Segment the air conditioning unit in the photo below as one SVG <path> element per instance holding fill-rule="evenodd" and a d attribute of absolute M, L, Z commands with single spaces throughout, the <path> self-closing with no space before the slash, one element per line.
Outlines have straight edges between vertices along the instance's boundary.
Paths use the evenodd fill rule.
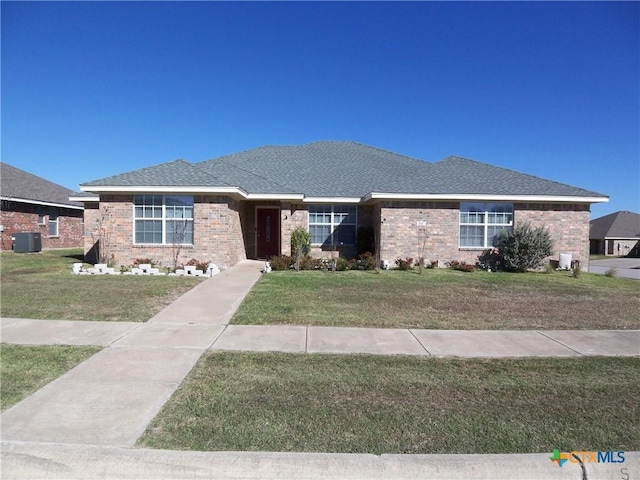
<path fill-rule="evenodd" d="M 21 253 L 31 253 L 40 252 L 42 248 L 41 239 L 41 233 L 37 232 L 23 232 L 21 233 L 14 233 L 12 236 L 14 240 L 13 247 L 14 252 Z"/>

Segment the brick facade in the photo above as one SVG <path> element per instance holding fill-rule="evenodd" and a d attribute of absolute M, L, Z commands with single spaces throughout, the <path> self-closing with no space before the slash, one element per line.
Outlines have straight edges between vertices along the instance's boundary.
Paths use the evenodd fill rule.
<path fill-rule="evenodd" d="M 242 240 L 245 236 L 241 215 L 245 208 L 242 203 L 225 196 L 194 196 L 194 238 L 193 245 L 183 245 L 179 247 L 170 244 L 164 245 L 134 245 L 133 195 L 103 195 L 100 204 L 88 204 L 86 212 L 86 234 L 84 238 L 85 255 L 88 261 L 96 261 L 96 243 L 100 237 L 98 226 L 102 217 L 108 237 L 107 248 L 109 261 L 115 265 L 130 266 L 136 259 L 149 258 L 159 265 L 173 267 L 174 255 L 178 254 L 177 265 L 183 264 L 194 258 L 202 262 L 214 262 L 221 268 L 227 268 L 246 258 L 245 244 Z"/>
<path fill-rule="evenodd" d="M 386 259 L 393 265 L 397 258 L 411 257 L 417 259 L 422 251 L 427 262 L 438 260 L 441 264 L 453 260 L 459 260 L 474 264 L 484 248 L 464 248 L 459 246 L 459 202 L 379 202 L 380 215 L 381 259 Z M 573 260 L 579 260 L 584 268 L 588 267 L 589 251 L 589 206 L 585 204 L 541 204 L 515 203 L 514 208 L 514 222 L 528 221 L 534 226 L 544 226 L 548 228 L 554 241 L 554 253 L 551 258 L 558 258 L 559 253 L 572 253 Z"/>
<path fill-rule="evenodd" d="M 382 201 L 371 205 L 358 205 L 358 224 L 377 227 L 376 235 L 380 249 L 380 258 L 387 260 L 393 265 L 396 259 L 410 257 L 416 259 L 423 255 L 428 262 L 438 260 L 441 265 L 453 259 L 475 264 L 483 248 L 460 248 L 459 243 L 459 202 L 399 201 Z M 185 263 L 193 258 L 206 262 L 213 261 L 222 268 L 227 268 L 246 258 L 256 258 L 256 207 L 275 207 L 280 209 L 281 233 L 280 250 L 283 255 L 291 255 L 290 234 L 297 226 L 308 227 L 308 205 L 288 202 L 266 201 L 262 202 L 240 201 L 224 196 L 194 196 L 194 244 L 181 247 L 178 264 Z M 88 204 L 85 212 L 86 222 L 85 251 L 89 256 L 94 253 L 96 238 L 96 221 L 102 212 L 108 212 L 110 237 L 108 249 L 115 265 L 131 265 L 136 258 L 149 258 L 164 266 L 173 266 L 174 245 L 134 245 L 133 195 L 103 195 L 101 204 Z M 528 221 L 535 226 L 546 226 L 555 242 L 554 258 L 558 258 L 559 253 L 570 253 L 586 267 L 589 253 L 589 204 L 551 204 L 515 203 L 514 208 L 514 222 Z M 349 258 L 356 257 L 356 246 L 346 246 L 336 250 L 339 255 Z M 334 254 L 323 247 L 312 247 L 312 257 L 326 257 Z"/>
<path fill-rule="evenodd" d="M 78 209 L 43 206 L 35 204 L 3 200 L 0 216 L 0 220 L 3 230 L 0 234 L 0 248 L 4 251 L 12 250 L 12 234 L 26 232 L 39 232 L 41 235 L 42 249 L 69 248 L 83 247 L 83 211 Z M 52 210 L 58 214 L 58 236 L 50 236 L 48 227 L 49 214 Z M 43 224 L 38 224 L 39 214 L 44 214 Z"/>

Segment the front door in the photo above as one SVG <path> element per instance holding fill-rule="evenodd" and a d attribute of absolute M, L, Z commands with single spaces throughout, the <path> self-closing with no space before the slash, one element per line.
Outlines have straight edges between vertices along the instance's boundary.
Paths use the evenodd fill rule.
<path fill-rule="evenodd" d="M 257 221 L 256 230 L 257 239 L 256 240 L 256 254 L 258 258 L 266 258 L 280 254 L 280 212 L 278 208 L 258 208 L 256 216 Z"/>

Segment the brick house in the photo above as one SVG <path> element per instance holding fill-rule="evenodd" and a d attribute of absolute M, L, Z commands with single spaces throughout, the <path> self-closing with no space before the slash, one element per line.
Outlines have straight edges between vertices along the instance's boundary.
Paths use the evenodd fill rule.
<path fill-rule="evenodd" d="M 614 213 L 601 217 L 595 219 L 590 222 L 590 248 L 592 254 L 598 254 L 635 257 L 640 257 L 640 214 L 627 211 L 619 211 Z"/>
<path fill-rule="evenodd" d="M 17 233 L 28 232 L 39 232 L 43 249 L 83 247 L 83 204 L 68 200 L 74 191 L 7 164 L 0 162 L 0 199 L 1 203 L 0 222 L 0 250 L 12 250 L 12 236 Z"/>
<path fill-rule="evenodd" d="M 291 253 L 290 234 L 298 225 L 308 229 L 312 238 L 312 256 L 325 256 L 334 251 L 345 257 L 356 256 L 358 234 L 368 229 L 382 258 L 393 264 L 396 258 L 424 256 L 427 260 L 475 262 L 479 254 L 491 245 L 495 235 L 522 220 L 548 227 L 555 241 L 555 254 L 569 252 L 586 266 L 589 253 L 589 219 L 591 203 L 609 201 L 605 195 L 463 158 L 451 157 L 432 163 L 353 142 L 323 141 L 297 146 L 266 146 L 197 163 L 178 160 L 82 184 L 83 198 L 88 234 L 85 238 L 85 252 L 95 251 L 96 246 L 89 232 L 99 226 L 109 232 L 109 254 L 115 264 L 130 264 L 135 258 L 149 258 L 169 266 L 176 243 L 181 243 L 180 262 L 195 258 L 202 261 L 213 261 L 224 269 L 246 258 L 267 258 L 274 255 Z"/>

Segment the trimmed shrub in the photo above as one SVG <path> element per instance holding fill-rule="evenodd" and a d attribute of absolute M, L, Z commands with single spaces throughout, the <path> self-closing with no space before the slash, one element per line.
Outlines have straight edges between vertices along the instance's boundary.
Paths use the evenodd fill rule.
<path fill-rule="evenodd" d="M 531 269 L 536 269 L 542 266 L 545 258 L 549 256 L 553 253 L 553 241 L 547 228 L 543 227 L 533 227 L 527 222 L 516 224 L 512 231 L 503 231 L 498 237 L 495 245 L 498 249 L 505 270 L 517 272 L 524 272 Z"/>
<path fill-rule="evenodd" d="M 366 252 L 359 255 L 357 262 L 357 268 L 363 270 L 374 270 L 378 267 L 375 256 L 370 252 Z"/>
<path fill-rule="evenodd" d="M 300 270 L 317 270 L 323 268 L 323 261 L 317 258 L 313 258 L 309 256 L 305 256 L 300 259 Z"/>
<path fill-rule="evenodd" d="M 467 262 L 454 260 L 453 261 L 447 262 L 446 265 L 449 269 L 461 271 L 466 272 L 473 272 L 475 269 L 474 265 L 470 264 L 465 263 Z"/>
<path fill-rule="evenodd" d="M 272 256 L 269 260 L 273 271 L 277 271 L 288 270 L 293 266 L 294 261 L 293 257 L 284 255 L 278 256 Z"/>
<path fill-rule="evenodd" d="M 405 271 L 413 269 L 413 258 L 409 257 L 405 258 L 407 259 L 398 258 L 395 262 L 395 263 L 398 267 L 399 270 L 401 270 Z"/>

